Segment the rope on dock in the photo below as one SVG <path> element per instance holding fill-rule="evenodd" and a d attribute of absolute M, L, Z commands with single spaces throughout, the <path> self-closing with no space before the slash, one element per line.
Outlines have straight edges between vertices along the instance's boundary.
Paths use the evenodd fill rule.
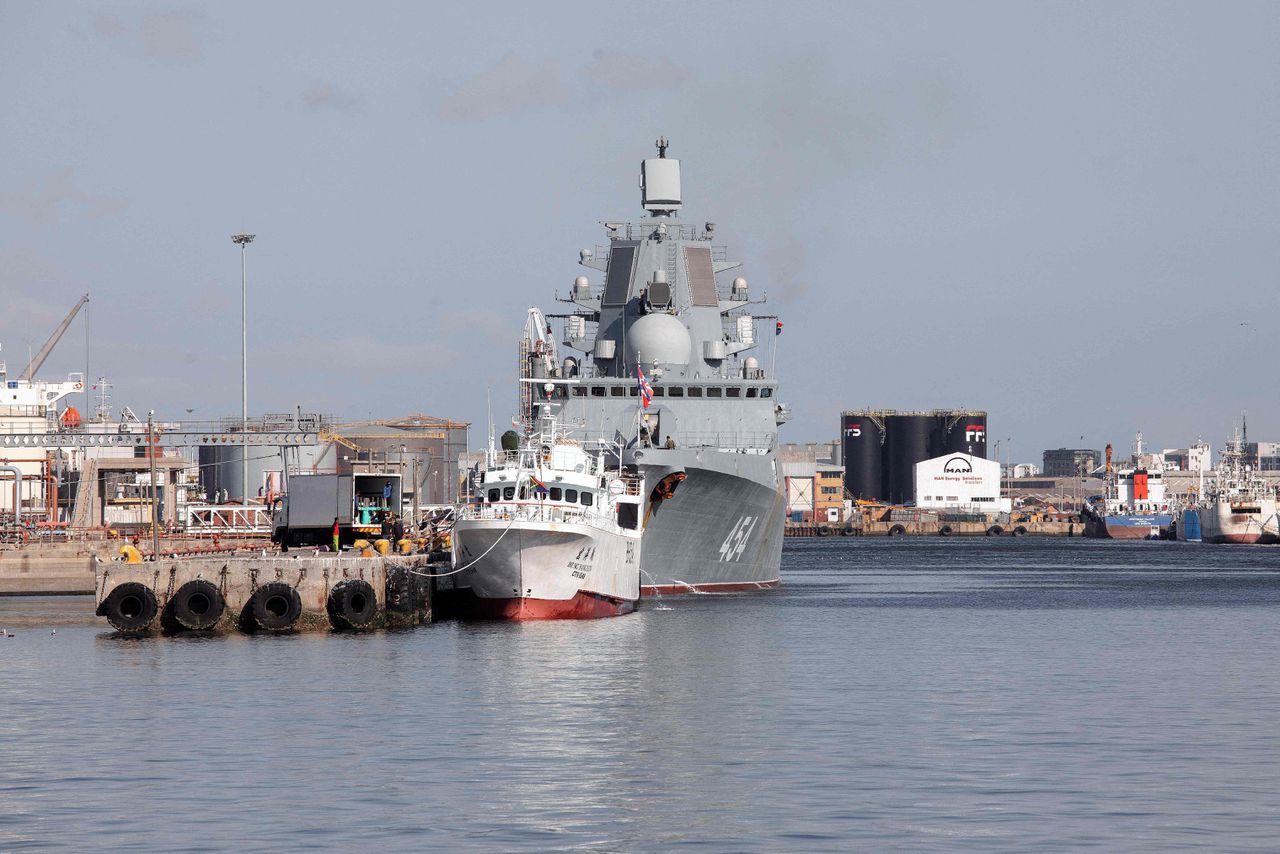
<path fill-rule="evenodd" d="M 405 566 L 405 571 L 413 575 L 430 578 L 441 578 L 450 576 L 461 572 L 471 567 L 481 560 L 498 545 L 498 544 L 512 528 L 516 519 L 514 515 L 512 519 L 494 543 L 479 556 L 464 566 L 444 573 L 430 573 L 418 571 Z"/>

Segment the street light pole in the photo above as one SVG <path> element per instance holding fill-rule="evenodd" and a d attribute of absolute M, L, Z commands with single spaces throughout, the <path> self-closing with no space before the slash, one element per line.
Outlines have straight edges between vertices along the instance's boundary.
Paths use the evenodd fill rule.
<path fill-rule="evenodd" d="M 232 241 L 240 246 L 242 259 L 242 399 L 242 504 L 248 504 L 248 483 L 247 418 L 247 299 L 246 254 L 247 245 L 255 239 L 256 234 L 238 233 L 231 236 Z"/>

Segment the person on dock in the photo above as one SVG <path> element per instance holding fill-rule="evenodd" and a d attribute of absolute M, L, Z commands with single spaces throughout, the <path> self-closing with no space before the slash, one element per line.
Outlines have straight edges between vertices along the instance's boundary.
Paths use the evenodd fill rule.
<path fill-rule="evenodd" d="M 332 548 L 335 553 L 340 552 L 340 525 L 339 518 L 335 516 L 332 529 Z"/>

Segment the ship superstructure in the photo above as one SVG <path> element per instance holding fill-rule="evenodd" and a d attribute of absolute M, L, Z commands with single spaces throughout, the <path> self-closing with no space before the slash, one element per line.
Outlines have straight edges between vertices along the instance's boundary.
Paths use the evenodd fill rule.
<path fill-rule="evenodd" d="M 740 277 L 723 286 L 720 276 L 740 266 L 714 243 L 715 224 L 693 225 L 677 218 L 682 206 L 680 161 L 666 157 L 667 141 L 658 140 L 658 156 L 641 163 L 641 204 L 649 216 L 636 223 L 605 222 L 609 245 L 580 251 L 580 265 L 602 273 L 602 283 L 580 275 L 562 302 L 568 309 L 547 317 L 562 323 L 561 344 L 582 355 L 560 360 L 552 327 L 530 323 L 522 347 L 522 377 L 548 385 L 551 399 L 563 405 L 564 420 L 580 425 L 574 434 L 585 443 L 619 443 L 624 464 L 642 477 L 647 507 L 643 525 L 642 584 L 650 592 L 729 591 L 778 585 L 785 505 L 776 458 L 778 427 L 788 419 L 788 408 L 777 400 L 777 383 L 755 355 L 762 325 L 771 339 L 782 328 L 776 317 L 757 313 L 746 280 Z M 535 399 L 526 389 L 521 402 L 524 428 L 530 430 Z"/>

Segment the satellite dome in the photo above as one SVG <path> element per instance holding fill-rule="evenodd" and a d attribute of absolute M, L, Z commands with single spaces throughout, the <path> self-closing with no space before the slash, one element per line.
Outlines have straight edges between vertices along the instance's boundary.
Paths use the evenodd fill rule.
<path fill-rule="evenodd" d="M 691 347 L 689 333 L 677 318 L 668 314 L 649 314 L 638 319 L 627 332 L 626 345 L 628 360 L 632 362 L 683 365 L 689 364 Z"/>

